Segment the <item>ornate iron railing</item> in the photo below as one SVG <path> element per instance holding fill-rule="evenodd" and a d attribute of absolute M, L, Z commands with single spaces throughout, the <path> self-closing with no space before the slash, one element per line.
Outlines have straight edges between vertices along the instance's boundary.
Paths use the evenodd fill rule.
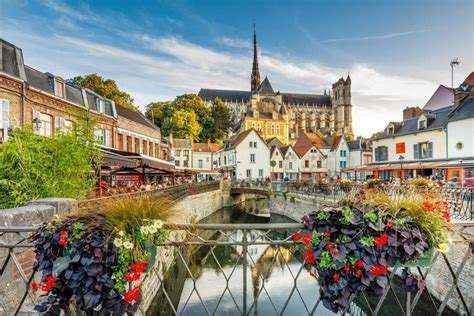
<path fill-rule="evenodd" d="M 291 234 L 304 229 L 301 224 L 283 223 L 279 224 L 211 224 L 173 225 L 169 239 L 159 244 L 160 249 L 168 249 L 168 253 L 158 252 L 156 260 L 160 261 L 147 273 L 158 281 L 153 286 L 160 289 L 149 311 L 141 310 L 153 314 L 172 315 L 198 314 L 203 315 L 224 315 L 274 314 L 317 315 L 325 309 L 318 297 L 317 280 L 306 273 L 302 258 L 304 249 L 291 241 Z M 350 307 L 344 314 L 354 315 L 471 315 L 474 311 L 474 297 L 472 289 L 474 265 L 473 260 L 473 240 L 471 235 L 466 235 L 466 229 L 473 229 L 474 223 L 456 225 L 461 238 L 456 240 L 448 254 L 436 253 L 430 267 L 412 269 L 427 281 L 427 286 L 418 292 L 406 293 L 398 291 L 397 268 L 391 269 L 389 286 L 382 297 L 371 297 L 363 293 L 352 299 Z M 29 288 L 34 276 L 30 265 L 32 260 L 23 260 L 33 257 L 27 237 L 36 227 L 0 227 L 0 314 L 16 314 L 29 309 L 36 303 L 36 296 Z M 216 280 L 208 280 L 202 271 L 212 270 Z M 279 273 L 277 286 L 271 275 Z"/>

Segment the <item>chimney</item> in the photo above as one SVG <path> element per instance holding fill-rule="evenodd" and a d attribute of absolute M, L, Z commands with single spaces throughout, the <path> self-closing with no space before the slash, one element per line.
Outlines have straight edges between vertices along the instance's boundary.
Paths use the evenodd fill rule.
<path fill-rule="evenodd" d="M 403 111 L 403 120 L 407 120 L 418 117 L 424 113 L 424 111 L 418 107 L 409 107 L 407 106 Z"/>

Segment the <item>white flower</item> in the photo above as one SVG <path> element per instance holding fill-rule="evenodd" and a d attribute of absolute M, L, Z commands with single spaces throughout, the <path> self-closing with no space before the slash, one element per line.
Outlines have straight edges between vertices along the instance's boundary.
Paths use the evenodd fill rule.
<path fill-rule="evenodd" d="M 131 249 L 129 250 L 133 249 L 134 245 L 132 242 L 126 241 L 124 242 L 123 243 L 123 247 L 127 249 Z"/>
<path fill-rule="evenodd" d="M 156 226 L 149 226 L 149 233 L 151 234 L 155 234 L 158 230 Z"/>
<path fill-rule="evenodd" d="M 122 237 L 123 237 L 125 233 L 123 232 L 125 231 L 120 230 L 118 233 L 119 236 Z"/>
<path fill-rule="evenodd" d="M 123 244 L 121 239 L 117 238 L 115 238 L 114 241 L 114 245 L 117 247 L 121 247 Z"/>
<path fill-rule="evenodd" d="M 163 222 L 160 220 L 155 220 L 153 225 L 157 230 L 162 228 L 163 226 Z"/>

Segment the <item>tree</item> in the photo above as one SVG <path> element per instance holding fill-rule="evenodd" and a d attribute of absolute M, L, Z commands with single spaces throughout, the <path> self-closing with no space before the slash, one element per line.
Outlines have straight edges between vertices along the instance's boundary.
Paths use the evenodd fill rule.
<path fill-rule="evenodd" d="M 83 77 L 82 76 L 78 76 L 65 80 L 70 84 L 90 89 L 106 98 L 113 100 L 117 105 L 122 107 L 136 111 L 137 109 L 133 103 L 134 101 L 129 94 L 119 89 L 115 81 L 111 79 L 106 79 L 96 74 L 90 74 Z"/>
<path fill-rule="evenodd" d="M 231 116 L 229 108 L 217 97 L 213 99 L 211 109 L 211 114 L 214 122 L 213 131 L 213 137 L 212 142 L 222 142 L 226 138 L 228 134 L 228 130 L 230 129 L 231 125 Z"/>
<path fill-rule="evenodd" d="M 96 169 L 101 160 L 100 150 L 95 144 L 91 129 L 86 125 L 78 125 L 69 133 L 59 133 L 50 138 L 35 135 L 32 130 L 27 128 L 14 130 L 9 141 L 0 145 L 0 208 L 17 207 L 28 201 L 40 198 L 53 197 L 66 197 L 79 199 L 88 196 L 95 183 L 95 179 L 90 177 L 90 172 Z"/>
<path fill-rule="evenodd" d="M 214 140 L 213 130 L 214 126 L 214 122 L 211 111 L 210 107 L 198 96 L 194 94 L 185 94 L 177 97 L 176 98 L 173 103 L 176 109 L 191 110 L 196 114 L 197 120 L 201 127 L 201 131 L 198 138 L 198 142 L 205 142 L 209 139 Z"/>
<path fill-rule="evenodd" d="M 175 111 L 171 117 L 165 119 L 164 124 L 168 130 L 172 133 L 174 137 L 180 138 L 191 139 L 195 141 L 199 141 L 199 136 L 203 128 L 199 125 L 197 116 L 194 112 L 189 110 L 180 109 Z"/>

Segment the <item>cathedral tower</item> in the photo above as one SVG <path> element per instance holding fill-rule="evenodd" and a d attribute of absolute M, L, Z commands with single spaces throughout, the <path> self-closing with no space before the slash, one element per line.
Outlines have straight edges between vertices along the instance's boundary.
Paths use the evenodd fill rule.
<path fill-rule="evenodd" d="M 351 79 L 348 73 L 346 80 L 341 77 L 337 82 L 333 84 L 332 88 L 333 92 L 332 97 L 332 104 L 335 112 L 334 113 L 335 118 L 334 127 L 335 131 L 346 136 L 346 137 L 353 138 L 352 125 L 352 112 L 351 89 Z"/>
<path fill-rule="evenodd" d="M 254 45 L 253 58 L 253 62 L 251 78 L 251 91 L 254 95 L 257 91 L 260 85 L 260 77 L 258 61 L 257 44 L 256 33 L 255 26 L 255 22 L 254 25 Z"/>

